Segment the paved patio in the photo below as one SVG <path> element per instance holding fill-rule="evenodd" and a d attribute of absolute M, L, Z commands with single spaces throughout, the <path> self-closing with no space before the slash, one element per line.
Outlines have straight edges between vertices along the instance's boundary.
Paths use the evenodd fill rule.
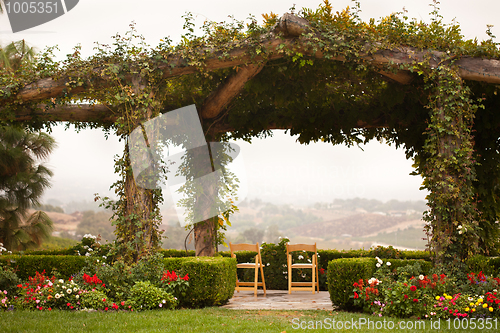
<path fill-rule="evenodd" d="M 321 291 L 318 293 L 313 294 L 309 291 L 295 291 L 288 295 L 288 290 L 267 290 L 267 296 L 264 296 L 263 291 L 259 289 L 257 296 L 255 297 L 252 291 L 245 291 L 235 292 L 233 296 L 226 305 L 222 306 L 223 308 L 234 309 L 256 310 L 263 309 L 288 310 L 333 310 L 332 302 L 331 302 L 328 291 Z"/>

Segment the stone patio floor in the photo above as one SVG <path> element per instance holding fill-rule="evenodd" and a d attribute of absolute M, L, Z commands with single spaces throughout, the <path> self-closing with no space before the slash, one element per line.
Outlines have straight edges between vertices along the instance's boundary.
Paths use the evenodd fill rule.
<path fill-rule="evenodd" d="M 321 291 L 318 293 L 313 294 L 309 291 L 294 291 L 290 294 L 288 294 L 288 290 L 267 290 L 267 294 L 265 297 L 262 291 L 260 289 L 255 297 L 253 291 L 245 291 L 235 292 L 233 296 L 226 305 L 222 306 L 222 308 L 233 309 L 256 310 L 264 309 L 285 310 L 333 310 L 333 308 L 328 291 Z"/>

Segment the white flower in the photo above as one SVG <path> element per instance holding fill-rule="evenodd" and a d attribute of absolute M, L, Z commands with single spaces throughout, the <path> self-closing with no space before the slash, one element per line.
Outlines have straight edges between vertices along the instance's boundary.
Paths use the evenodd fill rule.
<path fill-rule="evenodd" d="M 58 293 L 56 293 L 55 296 L 56 299 L 58 299 L 62 296 Z"/>
<path fill-rule="evenodd" d="M 459 234 L 462 234 L 462 230 L 461 231 L 460 229 Z"/>
<path fill-rule="evenodd" d="M 388 266 L 391 266 L 391 263 L 390 262 L 386 262 L 387 267 Z"/>
<path fill-rule="evenodd" d="M 88 249 L 88 246 L 86 245 L 85 244 L 84 249 Z"/>
<path fill-rule="evenodd" d="M 97 259 L 97 263 L 99 263 L 99 259 Z"/>
<path fill-rule="evenodd" d="M 70 293 L 71 295 L 72 291 L 71 289 L 67 289 L 66 291 L 69 295 Z"/>
<path fill-rule="evenodd" d="M 76 295 L 76 299 L 79 299 L 79 295 Z"/>
<path fill-rule="evenodd" d="M 78 289 L 76 286 L 74 289 L 73 287 L 73 292 L 77 292 L 78 290 Z"/>
<path fill-rule="evenodd" d="M 378 261 L 380 261 L 380 258 L 377 256 L 374 258 Z"/>
<path fill-rule="evenodd" d="M 301 255 L 299 255 L 298 258 L 300 260 L 305 258 Z"/>
<path fill-rule="evenodd" d="M 380 262 L 379 264 L 378 262 L 376 265 L 377 268 L 380 268 L 381 266 Z"/>
<path fill-rule="evenodd" d="M 268 262 L 266 266 L 270 266 L 270 262 L 269 264 Z"/>
<path fill-rule="evenodd" d="M 166 302 L 166 300 L 163 300 L 162 303 L 165 304 Z"/>
<path fill-rule="evenodd" d="M 459 230 L 462 229 L 462 225 L 459 225 L 457 229 Z"/>
<path fill-rule="evenodd" d="M 162 307 L 162 303 L 160 303 L 159 305 L 160 309 Z"/>
<path fill-rule="evenodd" d="M 107 257 L 106 256 L 102 256 L 103 259 L 107 259 Z"/>
<path fill-rule="evenodd" d="M 311 259 L 307 259 L 308 262 L 311 262 Z"/>
<path fill-rule="evenodd" d="M 424 280 L 425 276 L 424 278 L 424 275 L 419 275 L 419 280 Z"/>
<path fill-rule="evenodd" d="M 87 257 L 91 255 L 90 252 L 87 252 L 85 256 L 87 256 Z"/>
<path fill-rule="evenodd" d="M 60 283 L 64 283 L 64 280 L 63 279 L 59 279 L 58 282 Z"/>

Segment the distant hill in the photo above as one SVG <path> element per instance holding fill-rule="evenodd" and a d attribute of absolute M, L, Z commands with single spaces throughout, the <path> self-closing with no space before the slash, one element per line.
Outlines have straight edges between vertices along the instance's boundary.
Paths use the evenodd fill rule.
<path fill-rule="evenodd" d="M 332 220 L 319 222 L 289 229 L 290 232 L 295 235 L 302 236 L 324 238 L 351 237 L 355 237 L 364 236 L 379 232 L 397 225 L 409 219 L 407 216 L 388 216 L 379 214 L 367 213 L 360 213 Z"/>

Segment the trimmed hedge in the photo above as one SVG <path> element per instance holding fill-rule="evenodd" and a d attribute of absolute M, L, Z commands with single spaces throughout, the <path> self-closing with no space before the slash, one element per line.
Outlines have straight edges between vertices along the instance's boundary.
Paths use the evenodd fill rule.
<path fill-rule="evenodd" d="M 28 280 L 28 277 L 34 277 L 37 271 L 41 273 L 45 270 L 46 275 L 56 275 L 61 278 L 67 279 L 73 275 L 78 273 L 85 265 L 85 257 L 77 256 L 69 256 L 59 255 L 55 256 L 45 255 L 38 255 L 34 256 L 30 255 L 2 255 L 0 258 L 0 265 L 13 267 L 18 277 L 23 280 Z"/>
<path fill-rule="evenodd" d="M 185 250 L 169 249 L 162 249 L 158 251 L 158 252 L 162 254 L 164 258 L 168 258 L 187 257 L 195 257 L 195 251 L 193 250 L 189 250 L 186 252 Z"/>
<path fill-rule="evenodd" d="M 372 277 L 376 267 L 376 258 L 340 258 L 329 262 L 327 274 L 328 289 L 332 303 L 342 309 L 351 309 L 353 306 L 353 299 L 350 298 L 353 288 L 353 283 L 361 279 L 368 279 Z"/>
<path fill-rule="evenodd" d="M 232 258 L 216 257 L 192 257 L 188 258 L 164 258 L 165 270 L 175 271 L 182 276 L 189 274 L 189 287 L 183 300 L 182 306 L 195 308 L 200 307 L 221 305 L 226 303 L 233 296 L 236 283 L 236 260 Z"/>

